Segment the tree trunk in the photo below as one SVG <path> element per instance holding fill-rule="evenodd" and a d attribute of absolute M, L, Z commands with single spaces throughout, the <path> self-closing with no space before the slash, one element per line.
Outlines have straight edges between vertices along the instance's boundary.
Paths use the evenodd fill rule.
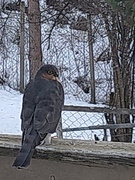
<path fill-rule="evenodd" d="M 29 29 L 29 65 L 30 75 L 30 79 L 33 79 L 37 71 L 42 64 L 42 57 L 41 40 L 41 15 L 39 5 L 39 0 L 28 0 L 28 11 Z"/>
<path fill-rule="evenodd" d="M 131 94 L 131 57 L 133 38 L 132 33 L 133 29 L 131 27 L 127 27 L 124 22 L 122 14 L 118 14 L 112 13 L 111 25 L 112 25 L 110 29 L 110 23 L 109 25 L 110 18 L 109 21 L 105 20 L 107 32 L 109 37 L 110 47 L 112 55 L 113 78 L 114 86 L 114 91 L 113 104 L 109 105 L 112 107 L 113 106 L 117 108 L 130 108 L 131 100 L 130 96 Z M 118 129 L 110 131 L 112 141 L 129 142 L 133 141 L 132 140 L 132 133 L 133 129 L 129 127 L 129 129 L 124 128 L 122 129 Z M 109 115 L 111 116 L 107 116 L 106 120 L 108 124 L 111 123 L 117 123 L 115 124 L 124 123 L 130 123 L 130 116 L 128 115 Z"/>

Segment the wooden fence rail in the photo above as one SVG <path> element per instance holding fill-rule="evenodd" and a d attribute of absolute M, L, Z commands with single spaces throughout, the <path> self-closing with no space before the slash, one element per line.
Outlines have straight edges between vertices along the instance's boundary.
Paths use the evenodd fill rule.
<path fill-rule="evenodd" d="M 116 110 L 116 108 L 100 107 L 92 107 L 80 106 L 76 106 L 66 105 L 63 107 L 63 111 L 75 111 L 84 112 L 101 113 L 117 114 L 131 114 L 135 115 L 135 109 L 121 108 L 117 108 Z"/>
<path fill-rule="evenodd" d="M 98 125 L 83 127 L 71 128 L 67 128 L 61 130 L 64 132 L 76 131 L 91 130 L 106 129 L 111 129 L 126 128 L 131 128 L 135 127 L 135 123 L 124 123 L 122 124 L 112 124 L 102 125 Z"/>

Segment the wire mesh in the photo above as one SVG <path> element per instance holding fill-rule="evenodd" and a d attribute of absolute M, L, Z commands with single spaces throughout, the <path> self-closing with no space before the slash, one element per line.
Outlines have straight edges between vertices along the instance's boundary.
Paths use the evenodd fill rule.
<path fill-rule="evenodd" d="M 53 64 L 58 66 L 61 74 L 61 80 L 63 84 L 65 91 L 66 97 L 77 100 L 89 102 L 91 94 L 90 89 L 90 73 L 89 56 L 88 33 L 86 30 L 78 30 L 71 28 L 71 24 L 75 21 L 81 16 L 82 16 L 85 23 L 87 16 L 76 10 L 72 10 L 69 14 L 67 13 L 69 20 L 68 24 L 61 25 L 60 23 L 57 23 L 52 32 L 50 38 L 48 37 L 58 12 L 51 9 L 45 10 L 45 3 L 41 3 L 42 17 L 42 40 L 43 62 Z M 15 89 L 19 89 L 20 81 L 20 41 L 20 12 L 4 10 L 2 8 L 1 13 L 1 26 L 0 30 L 2 47 L 1 45 L 0 76 L 8 81 L 11 87 Z M 97 60 L 100 53 L 108 47 L 108 41 L 106 37 L 104 39 L 103 34 L 105 34 L 104 25 L 100 16 L 94 16 L 92 21 L 94 38 L 93 49 L 94 49 L 95 71 L 96 98 L 96 102 L 106 103 L 108 99 L 108 95 L 111 90 L 112 86 L 111 62 L 109 62 Z M 29 39 L 28 32 L 28 20 L 26 15 L 25 20 L 25 80 L 25 84 L 27 84 L 29 79 L 29 75 L 28 70 L 29 70 L 28 59 L 28 43 Z M 8 77 L 7 80 L 4 76 Z"/>
<path fill-rule="evenodd" d="M 105 124 L 104 114 L 102 113 L 94 113 L 76 112 L 65 112 L 67 111 L 63 112 L 62 117 L 63 121 L 62 126 L 63 130 L 65 128 L 84 127 L 85 127 L 93 125 L 97 125 L 97 126 L 101 124 Z M 95 136 L 101 140 L 103 140 L 104 134 L 103 130 L 95 130 L 87 131 L 83 130 L 85 131 L 63 132 L 63 136 L 64 138 L 75 139 L 95 140 Z"/>
<path fill-rule="evenodd" d="M 121 109 L 121 112 L 116 111 L 115 113 L 110 111 L 110 113 L 103 113 L 104 110 L 101 107 L 100 111 L 102 112 L 88 112 L 76 111 L 63 111 L 62 117 L 63 119 L 62 127 L 63 131 L 63 136 L 64 138 L 75 139 L 96 140 L 94 141 L 124 141 L 119 139 L 121 139 L 121 137 L 125 137 L 125 141 L 130 142 L 134 142 L 135 134 L 135 125 L 134 120 L 135 118 L 134 113 L 135 113 L 134 109 L 130 110 L 131 115 L 127 115 L 125 110 L 125 109 Z M 130 118 L 130 121 L 126 123 L 125 121 L 124 125 L 121 121 L 120 125 L 118 122 L 111 121 L 109 123 L 107 118 L 106 120 L 106 115 L 111 117 L 110 120 L 115 120 L 116 116 L 124 116 L 123 112 L 124 114 L 125 112 L 125 118 Z M 94 109 L 94 106 L 90 108 Z M 128 112 L 129 110 L 130 109 L 126 109 Z M 70 106 L 71 108 L 72 110 L 72 106 Z M 82 108 L 80 105 L 80 109 Z"/>

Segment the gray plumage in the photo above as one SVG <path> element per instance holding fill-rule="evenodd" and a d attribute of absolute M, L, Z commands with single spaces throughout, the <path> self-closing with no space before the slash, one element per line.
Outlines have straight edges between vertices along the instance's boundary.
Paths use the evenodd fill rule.
<path fill-rule="evenodd" d="M 45 65 L 40 68 L 40 69 L 34 79 L 34 80 L 29 83 L 26 88 L 24 93 L 23 100 L 21 116 L 22 121 L 21 128 L 23 133 L 22 134 L 22 145 L 19 153 L 12 166 L 14 167 L 23 168 L 29 166 L 31 158 L 32 158 L 36 146 L 40 145 L 41 141 L 46 137 L 48 133 L 54 133 L 56 130 L 57 125 L 61 116 L 62 109 L 64 102 L 64 93 L 63 88 L 60 82 L 56 80 L 52 79 L 48 79 L 48 77 L 58 77 L 58 71 L 56 67 L 52 65 Z M 48 76 L 43 76 L 43 75 L 47 75 Z"/>

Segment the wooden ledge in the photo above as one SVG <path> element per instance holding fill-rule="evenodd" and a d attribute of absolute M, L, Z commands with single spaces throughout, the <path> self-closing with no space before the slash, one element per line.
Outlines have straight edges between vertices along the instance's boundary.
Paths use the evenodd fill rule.
<path fill-rule="evenodd" d="M 125 166 L 135 166 L 135 144 L 127 143 L 100 142 L 98 140 L 97 142 L 93 141 L 71 140 L 63 139 L 65 140 L 59 139 L 52 139 L 52 143 L 51 145 L 43 146 L 38 146 L 34 155 L 34 158 L 43 159 L 48 159 L 56 161 L 67 162 L 83 165 L 90 166 L 100 166 L 104 167 L 120 165 Z M 16 156 L 20 147 L 21 142 L 21 138 L 20 136 L 12 135 L 0 135 L 0 156 Z"/>

